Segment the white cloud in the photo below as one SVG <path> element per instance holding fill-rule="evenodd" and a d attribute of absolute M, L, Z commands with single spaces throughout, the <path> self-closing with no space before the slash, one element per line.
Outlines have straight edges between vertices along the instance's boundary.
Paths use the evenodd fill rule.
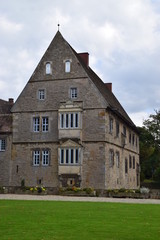
<path fill-rule="evenodd" d="M 2 31 L 10 33 L 17 32 L 21 31 L 23 27 L 22 24 L 16 23 L 11 21 L 5 17 L 4 16 L 0 16 L 0 30 L 2 30 Z"/>
<path fill-rule="evenodd" d="M 143 125 L 144 120 L 148 119 L 150 114 L 152 113 L 142 112 L 135 112 L 128 115 L 130 116 L 130 117 L 135 124 L 137 126 L 138 126 L 142 127 Z"/>

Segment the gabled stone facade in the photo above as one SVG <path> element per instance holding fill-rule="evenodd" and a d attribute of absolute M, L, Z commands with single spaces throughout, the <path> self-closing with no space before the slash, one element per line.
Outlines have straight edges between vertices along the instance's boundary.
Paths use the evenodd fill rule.
<path fill-rule="evenodd" d="M 11 109 L 13 122 L 12 125 L 12 134 L 8 140 L 9 149 L 5 151 L 8 163 L 4 171 L 0 167 L 0 185 L 15 186 L 20 186 L 23 179 L 26 186 L 30 186 L 43 185 L 55 189 L 68 186 L 91 187 L 95 189 L 130 188 L 134 189 L 139 187 L 139 141 L 137 129 L 112 92 L 111 88 L 111 84 L 104 84 L 101 79 L 97 76 L 89 66 L 89 57 L 88 53 L 82 53 L 78 54 L 68 43 L 58 31 L 27 84 L 15 103 Z M 4 162 L 4 152 L 0 151 L 0 162 Z"/>

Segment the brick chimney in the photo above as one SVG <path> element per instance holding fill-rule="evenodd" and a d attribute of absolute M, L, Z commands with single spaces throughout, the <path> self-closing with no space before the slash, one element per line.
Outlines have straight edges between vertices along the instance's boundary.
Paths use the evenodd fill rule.
<path fill-rule="evenodd" d="M 86 65 L 88 68 L 89 64 L 89 53 L 85 52 L 83 53 L 78 53 L 78 54 Z"/>
<path fill-rule="evenodd" d="M 112 93 L 112 83 L 105 83 L 105 85 Z"/>
<path fill-rule="evenodd" d="M 14 103 L 14 99 L 13 98 L 9 98 L 8 101 L 12 106 Z"/>

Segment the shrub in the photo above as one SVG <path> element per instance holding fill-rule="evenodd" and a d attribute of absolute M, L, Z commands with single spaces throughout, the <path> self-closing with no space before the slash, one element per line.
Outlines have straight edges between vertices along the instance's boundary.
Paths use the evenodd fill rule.
<path fill-rule="evenodd" d="M 87 194 L 91 194 L 94 190 L 93 188 L 89 187 L 84 189 L 83 189 Z"/>
<path fill-rule="evenodd" d="M 73 186 L 72 189 L 72 191 L 76 192 L 81 191 L 81 189 L 75 186 Z"/>
<path fill-rule="evenodd" d="M 140 193 L 140 189 L 135 189 L 135 193 Z"/>
<path fill-rule="evenodd" d="M 135 193 L 135 190 L 131 189 L 128 189 L 127 192 L 130 193 Z"/>
<path fill-rule="evenodd" d="M 149 188 L 143 187 L 140 188 L 140 193 L 144 194 L 148 194 L 150 192 Z"/>
<path fill-rule="evenodd" d="M 120 190 L 119 188 L 119 192 L 124 192 L 122 193 L 126 192 L 126 189 L 125 188 L 121 188 Z"/>
<path fill-rule="evenodd" d="M 22 179 L 21 182 L 21 187 L 24 188 L 25 186 L 25 179 Z"/>

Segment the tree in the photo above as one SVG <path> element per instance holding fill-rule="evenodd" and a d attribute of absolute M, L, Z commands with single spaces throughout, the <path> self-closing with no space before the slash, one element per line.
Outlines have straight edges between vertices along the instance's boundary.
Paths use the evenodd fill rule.
<path fill-rule="evenodd" d="M 160 148 L 160 110 L 156 111 L 158 110 L 155 110 L 155 114 L 151 114 L 149 117 L 149 119 L 145 120 L 143 123 L 144 126 L 146 130 L 148 130 L 149 133 L 153 136 L 155 144 L 157 144 Z"/>
<path fill-rule="evenodd" d="M 149 179 L 160 180 L 160 109 L 159 111 L 155 111 L 155 114 L 151 114 L 148 119 L 143 122 L 143 128 L 139 127 L 140 139 L 140 153 L 141 173 L 141 181 L 145 178 Z"/>

